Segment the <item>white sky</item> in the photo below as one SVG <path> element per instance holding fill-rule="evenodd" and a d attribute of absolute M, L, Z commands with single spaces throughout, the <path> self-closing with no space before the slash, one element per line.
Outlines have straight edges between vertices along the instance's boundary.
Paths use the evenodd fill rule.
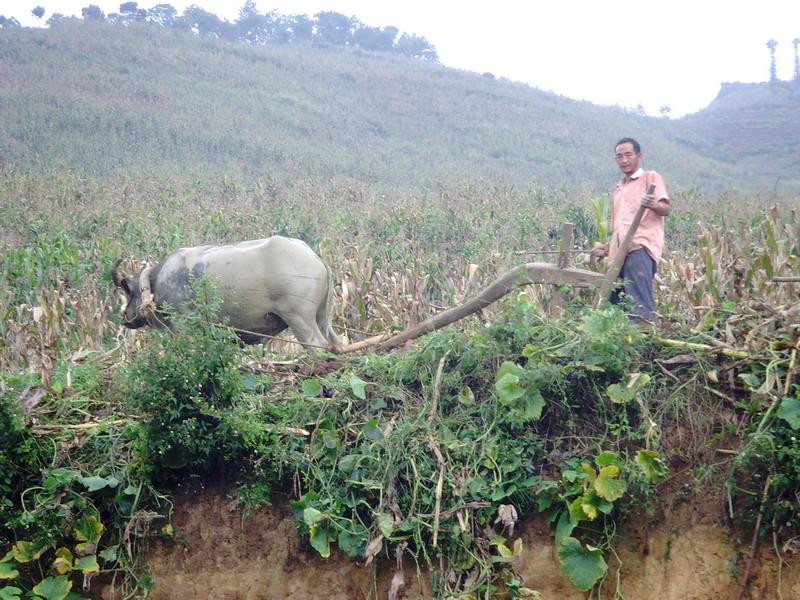
<path fill-rule="evenodd" d="M 793 39 L 800 38 L 800 0 L 644 0 L 624 2 L 601 0 L 383 0 L 255 0 L 259 11 L 312 15 L 328 9 L 359 18 L 365 24 L 375 26 L 393 25 L 403 31 L 423 36 L 435 46 L 443 65 L 478 72 L 489 72 L 545 90 L 599 104 L 633 107 L 641 103 L 649 114 L 657 115 L 661 105 L 670 106 L 674 117 L 702 109 L 714 99 L 723 81 L 759 82 L 769 79 L 769 53 L 765 43 L 772 38 L 778 42 L 776 57 L 778 79 L 792 79 L 794 68 Z M 120 1 L 93 0 L 0 0 L 0 14 L 16 17 L 25 27 L 38 24 L 30 11 L 39 4 L 46 9 L 43 22 L 54 12 L 80 16 L 81 8 L 96 3 L 105 13 L 118 12 Z M 202 0 L 189 1 L 139 0 L 139 8 L 148 8 L 161 2 L 172 4 L 180 12 L 192 2 L 226 20 L 235 20 L 244 1 Z"/>

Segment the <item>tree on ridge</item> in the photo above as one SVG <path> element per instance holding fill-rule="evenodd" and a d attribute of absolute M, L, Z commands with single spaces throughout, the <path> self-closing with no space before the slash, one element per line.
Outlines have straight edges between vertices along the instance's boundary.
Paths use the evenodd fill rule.
<path fill-rule="evenodd" d="M 777 43 L 777 41 L 773 39 L 769 39 L 766 44 L 770 52 L 770 82 L 774 82 L 777 81 L 776 66 L 775 54 Z"/>

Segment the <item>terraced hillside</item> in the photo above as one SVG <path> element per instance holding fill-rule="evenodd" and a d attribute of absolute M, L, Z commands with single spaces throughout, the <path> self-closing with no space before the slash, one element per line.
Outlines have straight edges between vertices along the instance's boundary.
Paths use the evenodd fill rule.
<path fill-rule="evenodd" d="M 525 185 L 532 181 L 568 189 L 607 188 L 617 175 L 608 149 L 622 134 L 640 137 L 651 165 L 662 171 L 674 187 L 720 189 L 773 183 L 743 171 L 725 154 L 716 155 L 719 144 L 713 127 L 715 110 L 682 120 L 647 118 L 622 109 L 575 101 L 503 79 L 450 69 L 427 61 L 309 43 L 277 44 L 255 47 L 242 42 L 227 42 L 142 23 L 125 26 L 71 19 L 48 29 L 0 30 L 0 162 L 50 172 L 66 169 L 82 174 L 104 176 L 121 172 L 201 173 L 283 180 L 352 180 L 377 186 L 415 188 L 456 181 L 500 180 Z"/>

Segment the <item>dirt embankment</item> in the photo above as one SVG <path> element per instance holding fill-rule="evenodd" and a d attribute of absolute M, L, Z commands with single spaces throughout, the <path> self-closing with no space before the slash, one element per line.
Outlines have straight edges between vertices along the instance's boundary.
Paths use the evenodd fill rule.
<path fill-rule="evenodd" d="M 338 600 L 387 598 L 395 568 L 394 560 L 366 567 L 336 551 L 329 560 L 322 560 L 298 534 L 296 524 L 287 505 L 281 501 L 243 517 L 241 510 L 232 511 L 230 501 L 221 491 L 208 489 L 177 495 L 174 518 L 175 542 L 155 544 L 150 553 L 150 569 L 156 584 L 151 600 L 204 599 L 231 600 L 305 600 L 315 598 Z M 602 599 L 623 598 L 627 600 L 702 600 L 737 599 L 739 581 L 750 553 L 748 544 L 737 543 L 732 533 L 718 522 L 716 510 L 704 511 L 688 502 L 658 514 L 632 519 L 621 533 L 615 546 L 619 561 L 609 556 L 609 574 L 598 595 Z M 591 596 L 580 592 L 561 574 L 554 552 L 553 534 L 542 518 L 523 522 L 519 531 L 524 545 L 522 573 L 526 586 L 538 590 L 545 600 L 581 600 Z M 745 597 L 750 600 L 771 599 L 800 600 L 800 557 L 787 556 L 781 568 L 766 539 L 759 549 Z M 431 598 L 425 575 L 419 580 L 413 565 L 405 561 L 405 585 L 397 598 Z"/>

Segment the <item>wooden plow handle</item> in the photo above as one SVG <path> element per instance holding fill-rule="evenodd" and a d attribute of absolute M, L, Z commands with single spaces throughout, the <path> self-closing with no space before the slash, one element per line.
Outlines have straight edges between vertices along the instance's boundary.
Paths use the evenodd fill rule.
<path fill-rule="evenodd" d="M 609 298 L 613 287 L 619 275 L 625 260 L 632 241 L 647 207 L 640 204 L 630 226 L 621 242 L 618 250 L 606 271 L 605 275 L 595 302 L 595 308 L 597 308 L 601 302 Z M 656 186 L 652 183 L 648 186 L 646 194 L 651 195 L 654 193 Z"/>

